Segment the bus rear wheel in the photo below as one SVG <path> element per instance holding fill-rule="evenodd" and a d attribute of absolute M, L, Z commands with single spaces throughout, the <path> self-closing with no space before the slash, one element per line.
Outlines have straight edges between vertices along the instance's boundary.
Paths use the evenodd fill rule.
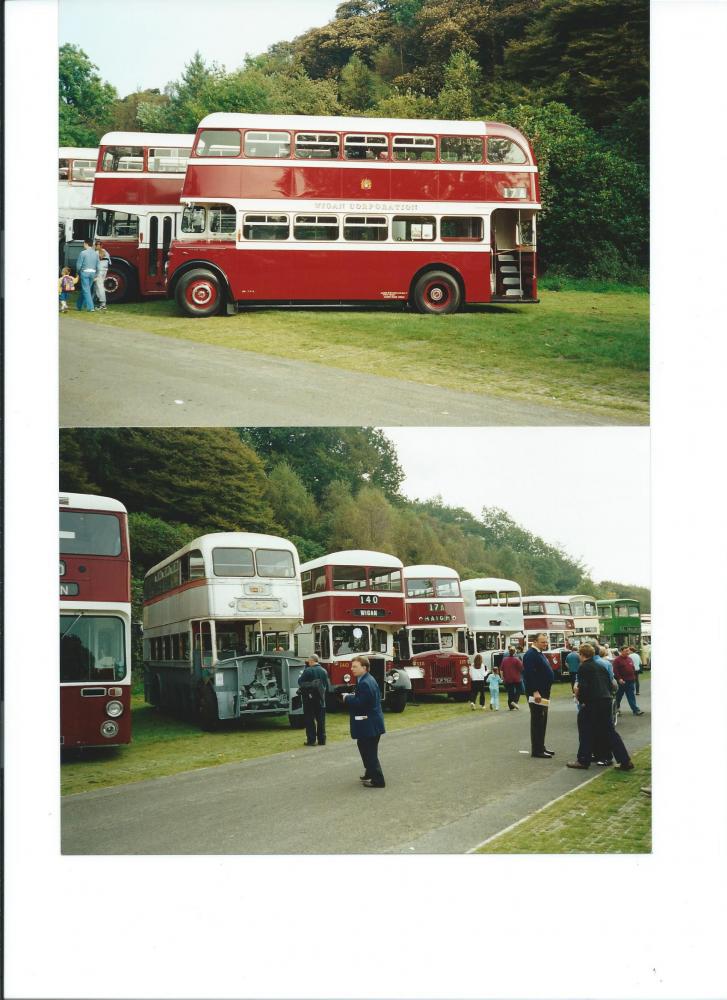
<path fill-rule="evenodd" d="M 201 728 L 210 732 L 215 731 L 219 726 L 219 720 L 217 700 L 213 690 L 209 685 L 206 684 L 201 687 L 198 697 L 198 715 Z"/>
<path fill-rule="evenodd" d="M 223 299 L 222 287 L 218 278 L 214 273 L 205 269 L 196 269 L 188 272 L 181 277 L 177 286 L 175 296 L 177 304 L 181 310 L 191 317 L 205 317 L 212 316 L 219 312 Z"/>
<path fill-rule="evenodd" d="M 104 282 L 107 303 L 114 304 L 125 302 L 130 300 L 137 295 L 137 284 L 136 277 L 131 269 L 123 265 L 112 262 L 107 272 Z"/>
<path fill-rule="evenodd" d="M 417 311 L 421 313 L 438 314 L 446 314 L 454 312 L 459 308 L 462 296 L 458 281 L 449 272 L 432 270 L 424 273 L 417 281 L 414 287 L 412 298 L 413 304 Z"/>

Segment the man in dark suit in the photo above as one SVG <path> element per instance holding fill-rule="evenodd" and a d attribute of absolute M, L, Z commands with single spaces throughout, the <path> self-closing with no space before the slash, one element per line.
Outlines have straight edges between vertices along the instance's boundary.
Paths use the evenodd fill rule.
<path fill-rule="evenodd" d="M 351 737 L 356 740 L 364 767 L 364 774 L 360 777 L 365 788 L 385 788 L 385 781 L 378 758 L 378 746 L 380 737 L 385 731 L 379 686 L 369 672 L 369 659 L 364 656 L 358 656 L 351 661 L 352 672 L 357 679 L 355 692 L 343 694 L 344 703 L 350 712 L 350 729 Z"/>
<path fill-rule="evenodd" d="M 550 664 L 542 652 L 548 648 L 548 636 L 544 633 L 538 633 L 523 659 L 523 679 L 528 699 L 530 712 L 531 756 L 537 758 L 549 758 L 554 756 L 554 751 L 547 750 L 545 746 L 545 734 L 547 725 L 548 705 L 554 674 Z"/>
<path fill-rule="evenodd" d="M 305 746 L 315 746 L 317 737 L 318 745 L 325 745 L 326 739 L 326 694 L 329 688 L 329 681 L 327 672 L 319 663 L 317 654 L 311 654 L 307 659 L 305 669 L 301 672 L 298 682 L 298 686 L 301 694 L 306 732 L 306 741 Z"/>

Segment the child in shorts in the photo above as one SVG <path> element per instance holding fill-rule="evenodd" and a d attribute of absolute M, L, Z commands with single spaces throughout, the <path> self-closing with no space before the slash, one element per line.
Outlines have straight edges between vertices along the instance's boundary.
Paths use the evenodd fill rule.
<path fill-rule="evenodd" d="M 70 292 L 74 291 L 79 279 L 71 274 L 70 268 L 66 266 L 62 270 L 59 282 L 59 290 L 60 312 L 64 313 L 68 311 L 68 296 Z"/>

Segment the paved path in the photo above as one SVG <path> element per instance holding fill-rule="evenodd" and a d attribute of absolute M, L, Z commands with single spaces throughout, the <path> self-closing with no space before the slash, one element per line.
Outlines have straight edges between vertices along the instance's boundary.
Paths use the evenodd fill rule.
<path fill-rule="evenodd" d="M 574 758 L 576 746 L 575 708 L 569 699 L 554 702 L 549 713 L 548 744 L 557 754 L 550 760 L 532 759 L 529 754 L 529 714 L 525 702 L 520 712 L 470 712 L 453 705 L 453 720 L 385 734 L 380 754 L 388 785 L 383 791 L 360 787 L 361 762 L 353 741 L 262 758 L 63 798 L 62 806 L 62 849 L 64 854 L 215 854 L 462 853 L 592 777 L 600 768 L 583 772 L 565 768 L 565 761 Z M 643 689 L 639 701 L 648 714 L 642 717 L 622 716 L 618 729 L 631 753 L 650 742 L 649 697 Z M 638 771 L 622 778 L 638 781 Z"/>
<path fill-rule="evenodd" d="M 92 323 L 65 316 L 60 323 L 60 426 L 298 426 L 310 424 L 336 426 L 500 425 L 523 426 L 564 425 L 600 425 L 629 422 L 579 411 L 482 394 L 465 393 L 397 379 L 359 373 L 228 348 L 205 345 L 146 332 Z"/>

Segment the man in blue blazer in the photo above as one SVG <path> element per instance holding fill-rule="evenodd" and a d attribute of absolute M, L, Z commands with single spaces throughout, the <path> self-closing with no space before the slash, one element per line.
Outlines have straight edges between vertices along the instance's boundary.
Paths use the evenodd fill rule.
<path fill-rule="evenodd" d="M 523 679 L 528 699 L 530 712 L 531 756 L 537 758 L 551 758 L 555 753 L 545 748 L 545 734 L 547 725 L 548 705 L 551 687 L 554 679 L 554 673 L 549 662 L 543 654 L 544 650 L 548 648 L 548 636 L 544 633 L 538 633 L 523 659 Z"/>
<path fill-rule="evenodd" d="M 352 672 L 357 679 L 355 692 L 343 694 L 343 700 L 350 713 L 350 729 L 351 737 L 356 740 L 365 771 L 360 778 L 365 788 L 385 788 L 385 781 L 378 758 L 378 746 L 380 737 L 385 731 L 379 686 L 369 672 L 369 659 L 363 655 L 352 659 Z"/>

